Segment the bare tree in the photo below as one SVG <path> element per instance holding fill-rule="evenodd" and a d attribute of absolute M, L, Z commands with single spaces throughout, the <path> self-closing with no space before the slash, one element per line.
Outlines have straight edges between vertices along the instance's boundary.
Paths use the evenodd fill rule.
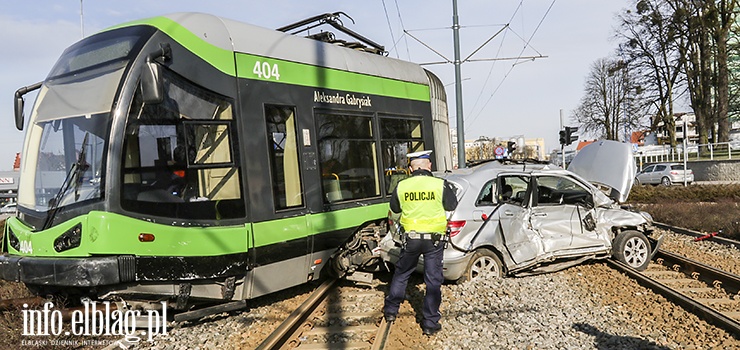
<path fill-rule="evenodd" d="M 627 63 L 622 60 L 603 58 L 593 63 L 585 84 L 584 94 L 578 107 L 573 111 L 572 116 L 579 124 L 579 130 L 592 135 L 610 140 L 619 140 L 620 132 L 624 132 L 625 138 L 629 138 L 629 132 L 640 126 L 642 115 L 643 106 L 639 98 L 642 91 L 638 86 L 634 84 L 634 79 Z"/>
<path fill-rule="evenodd" d="M 740 25 L 731 27 L 731 33 L 728 38 L 728 58 L 729 80 L 729 107 L 728 114 L 730 123 L 740 120 Z"/>
<path fill-rule="evenodd" d="M 715 142 L 724 142 L 729 140 L 730 123 L 729 118 L 730 89 L 728 61 L 728 49 L 729 33 L 735 21 L 738 4 L 738 0 L 665 0 L 674 12 L 673 21 L 686 39 L 685 44 L 677 46 L 683 61 L 691 103 L 695 113 L 700 143 L 708 143 L 710 139 Z"/>
<path fill-rule="evenodd" d="M 673 21 L 686 39 L 683 45 L 678 46 L 683 68 L 685 73 L 691 104 L 696 117 L 696 129 L 699 134 L 699 144 L 706 144 L 709 140 L 709 134 L 713 120 L 712 85 L 712 49 L 710 31 L 711 16 L 707 14 L 706 8 L 701 6 L 702 0 L 668 0 L 667 2 L 673 9 Z"/>
<path fill-rule="evenodd" d="M 675 93 L 681 77 L 681 61 L 679 55 L 678 46 L 684 44 L 685 39 L 673 22 L 671 17 L 673 13 L 670 7 L 662 0 L 633 0 L 633 9 L 627 9 L 619 16 L 621 31 L 616 34 L 623 42 L 620 46 L 620 54 L 626 57 L 630 67 L 634 70 L 635 78 L 644 91 L 643 98 L 649 107 L 648 111 L 655 114 L 651 124 L 651 129 L 656 130 L 661 120 L 668 134 L 669 143 L 673 148 L 676 144 L 674 108 Z"/>
<path fill-rule="evenodd" d="M 712 34 L 716 48 L 716 72 L 717 106 L 717 117 L 718 129 L 717 134 L 718 138 L 717 142 L 725 142 L 729 141 L 730 124 L 729 117 L 729 79 L 728 56 L 728 39 L 731 27 L 735 23 L 736 13 L 738 6 L 738 0 L 721 0 L 717 2 L 708 1 L 713 18 L 716 21 L 713 29 Z"/>
<path fill-rule="evenodd" d="M 732 84 L 733 73 L 730 67 L 733 63 L 731 53 L 740 51 L 739 45 L 733 46 L 733 36 L 729 34 L 734 28 L 739 0 L 633 0 L 631 9 L 624 11 L 620 16 L 620 32 L 616 33 L 621 40 L 622 55 L 637 72 L 636 78 L 646 91 L 645 97 L 652 103 L 653 131 L 661 120 L 669 133 L 670 145 L 675 146 L 675 132 L 673 104 L 676 96 L 687 90 L 691 106 L 696 117 L 696 129 L 699 135 L 699 143 L 729 141 L 731 103 L 738 101 L 733 105 L 740 113 L 740 102 L 735 94 L 740 93 L 740 85 Z"/>

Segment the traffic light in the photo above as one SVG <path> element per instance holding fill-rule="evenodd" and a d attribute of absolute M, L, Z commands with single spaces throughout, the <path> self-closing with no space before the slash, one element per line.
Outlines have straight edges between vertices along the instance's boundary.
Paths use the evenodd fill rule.
<path fill-rule="evenodd" d="M 507 146 L 507 148 L 509 156 L 510 156 L 513 154 L 516 149 L 516 142 L 512 141 L 508 141 Z"/>
<path fill-rule="evenodd" d="M 564 130 L 560 130 L 559 133 L 559 141 L 561 145 L 566 145 L 566 131 Z"/>
<path fill-rule="evenodd" d="M 577 140 L 578 140 L 578 135 L 572 135 L 579 130 L 578 129 L 577 127 L 565 127 L 565 145 L 568 145 Z"/>

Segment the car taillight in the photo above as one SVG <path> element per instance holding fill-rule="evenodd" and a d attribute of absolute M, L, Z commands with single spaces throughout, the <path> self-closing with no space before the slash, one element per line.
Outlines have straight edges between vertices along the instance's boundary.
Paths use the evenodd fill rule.
<path fill-rule="evenodd" d="M 450 232 L 450 237 L 454 237 L 459 234 L 463 227 L 465 226 L 466 222 L 465 220 L 459 220 L 455 221 L 449 221 L 447 225 L 448 228 Z"/>
<path fill-rule="evenodd" d="M 676 171 L 671 171 L 670 174 L 673 175 L 677 175 L 680 174 Z"/>

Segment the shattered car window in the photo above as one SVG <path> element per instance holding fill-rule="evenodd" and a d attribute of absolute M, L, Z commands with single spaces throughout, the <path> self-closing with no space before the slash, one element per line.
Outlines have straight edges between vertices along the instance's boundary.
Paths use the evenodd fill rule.
<path fill-rule="evenodd" d="M 522 205 L 527 204 L 526 197 L 529 182 L 529 178 L 524 176 L 505 176 L 500 178 L 501 184 L 498 197 L 500 201 L 514 203 Z"/>
<path fill-rule="evenodd" d="M 490 180 L 483 186 L 477 198 L 475 205 L 478 206 L 490 206 L 495 203 L 493 194 L 494 190 L 494 186 L 495 180 Z"/>
<path fill-rule="evenodd" d="M 571 179 L 563 177 L 551 176 L 541 176 L 537 178 L 537 204 L 542 205 L 580 204 L 589 202 L 589 199 L 592 195 L 587 189 Z"/>

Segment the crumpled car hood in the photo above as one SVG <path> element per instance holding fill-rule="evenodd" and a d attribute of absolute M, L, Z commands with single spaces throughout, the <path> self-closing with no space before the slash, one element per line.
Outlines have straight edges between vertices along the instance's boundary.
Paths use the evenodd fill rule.
<path fill-rule="evenodd" d="M 608 196 L 617 202 L 622 203 L 626 201 L 634 181 L 634 175 L 636 172 L 636 165 L 632 153 L 631 144 L 607 140 L 599 140 L 582 148 L 570 163 L 567 169 L 577 174 L 586 180 L 598 186 L 606 186 L 609 190 Z"/>

